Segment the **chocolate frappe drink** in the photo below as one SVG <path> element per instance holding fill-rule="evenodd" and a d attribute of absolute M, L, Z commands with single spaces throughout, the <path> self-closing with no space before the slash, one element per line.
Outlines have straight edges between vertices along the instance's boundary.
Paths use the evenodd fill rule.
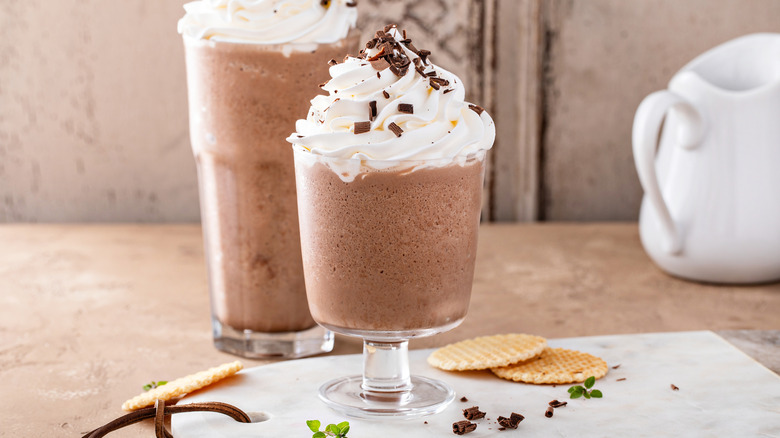
<path fill-rule="evenodd" d="M 284 0 L 203 0 L 185 4 L 186 16 L 178 23 L 185 42 L 189 97 L 191 142 L 198 169 L 202 218 L 209 275 L 215 344 L 219 349 L 248 357 L 278 356 L 297 357 L 328 351 L 332 348 L 332 335 L 317 327 L 310 315 L 306 299 L 301 261 L 293 162 L 293 156 L 285 139 L 301 112 L 306 111 L 308 99 L 320 89 L 316 85 L 327 78 L 327 62 L 357 47 L 357 32 L 353 32 L 357 14 L 354 1 Z"/>
<path fill-rule="evenodd" d="M 307 292 L 312 314 L 318 323 L 339 332 L 375 339 L 419 336 L 436 333 L 456 326 L 466 316 L 473 278 L 486 150 L 492 146 L 495 134 L 492 118 L 478 106 L 465 103 L 463 82 L 453 74 L 428 62 L 429 51 L 419 50 L 395 27 L 388 27 L 371 40 L 358 57 L 350 57 L 330 68 L 331 80 L 322 88 L 330 93 L 314 98 L 307 119 L 297 122 L 297 132 L 288 138 L 294 145 L 302 245 Z"/>

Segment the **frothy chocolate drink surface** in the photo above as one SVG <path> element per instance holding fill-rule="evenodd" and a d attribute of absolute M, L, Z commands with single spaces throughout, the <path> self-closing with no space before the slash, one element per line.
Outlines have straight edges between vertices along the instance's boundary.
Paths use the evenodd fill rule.
<path fill-rule="evenodd" d="M 294 51 L 287 56 L 272 45 L 210 42 L 185 38 L 187 52 L 191 137 L 199 175 L 201 207 L 207 249 L 213 313 L 220 322 L 240 331 L 278 332 L 302 330 L 314 326 L 306 301 L 301 259 L 292 151 L 285 140 L 300 114 L 306 113 L 311 96 L 319 91 L 318 84 L 327 77 L 328 60 L 341 57 L 355 46 L 356 41 L 319 45 L 315 52 Z"/>
<path fill-rule="evenodd" d="M 306 266 L 306 282 L 312 314 L 318 323 L 343 333 L 358 331 L 409 331 L 426 330 L 456 323 L 466 316 L 473 278 L 484 167 L 482 160 L 473 159 L 465 165 L 453 164 L 444 167 L 389 171 L 369 171 L 348 182 L 342 181 L 332 169 L 320 163 L 311 166 L 297 163 L 304 262 Z"/>

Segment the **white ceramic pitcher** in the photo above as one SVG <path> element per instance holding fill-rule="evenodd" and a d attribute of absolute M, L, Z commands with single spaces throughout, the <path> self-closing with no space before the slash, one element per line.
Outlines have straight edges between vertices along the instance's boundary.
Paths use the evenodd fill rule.
<path fill-rule="evenodd" d="M 666 90 L 656 92 L 646 97 L 637 110 L 633 127 L 633 153 L 640 181 L 645 192 L 639 220 L 641 241 L 648 254 L 662 269 L 676 276 L 700 281 L 720 283 L 751 283 L 768 282 L 780 279 L 780 34 L 753 34 L 730 41 L 697 57 L 674 76 Z"/>

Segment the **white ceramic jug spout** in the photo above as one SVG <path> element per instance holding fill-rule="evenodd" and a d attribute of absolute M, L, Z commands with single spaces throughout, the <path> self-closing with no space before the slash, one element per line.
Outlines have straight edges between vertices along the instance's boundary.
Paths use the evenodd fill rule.
<path fill-rule="evenodd" d="M 753 283 L 780 280 L 780 173 L 777 169 L 780 164 L 780 34 L 755 34 L 736 39 L 713 49 L 693 60 L 672 78 L 668 89 L 652 93 L 640 105 L 635 116 L 632 139 L 635 164 L 645 195 L 640 213 L 640 236 L 647 253 L 661 268 L 677 276 L 703 281 L 723 283 Z"/>

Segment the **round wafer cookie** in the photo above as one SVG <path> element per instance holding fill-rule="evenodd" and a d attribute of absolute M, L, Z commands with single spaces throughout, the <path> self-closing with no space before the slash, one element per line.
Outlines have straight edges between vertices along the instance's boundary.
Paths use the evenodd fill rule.
<path fill-rule="evenodd" d="M 227 363 L 219 366 L 174 380 L 143 393 L 123 403 L 122 409 L 128 411 L 135 410 L 154 405 L 157 399 L 165 400 L 167 401 L 202 388 L 230 376 L 235 374 L 243 368 L 243 364 L 239 360 L 231 363 Z"/>
<path fill-rule="evenodd" d="M 503 366 L 529 359 L 541 353 L 547 345 L 546 340 L 542 337 L 524 334 L 506 334 L 480 337 L 451 344 L 434 351 L 428 358 L 428 363 L 437 368 L 450 371 L 479 370 Z"/>
<path fill-rule="evenodd" d="M 499 377 L 509 380 L 537 384 L 560 384 L 582 382 L 592 375 L 597 379 L 606 375 L 608 368 L 605 361 L 587 353 L 560 348 L 547 348 L 537 357 L 526 361 L 503 367 L 492 368 L 491 371 Z"/>

